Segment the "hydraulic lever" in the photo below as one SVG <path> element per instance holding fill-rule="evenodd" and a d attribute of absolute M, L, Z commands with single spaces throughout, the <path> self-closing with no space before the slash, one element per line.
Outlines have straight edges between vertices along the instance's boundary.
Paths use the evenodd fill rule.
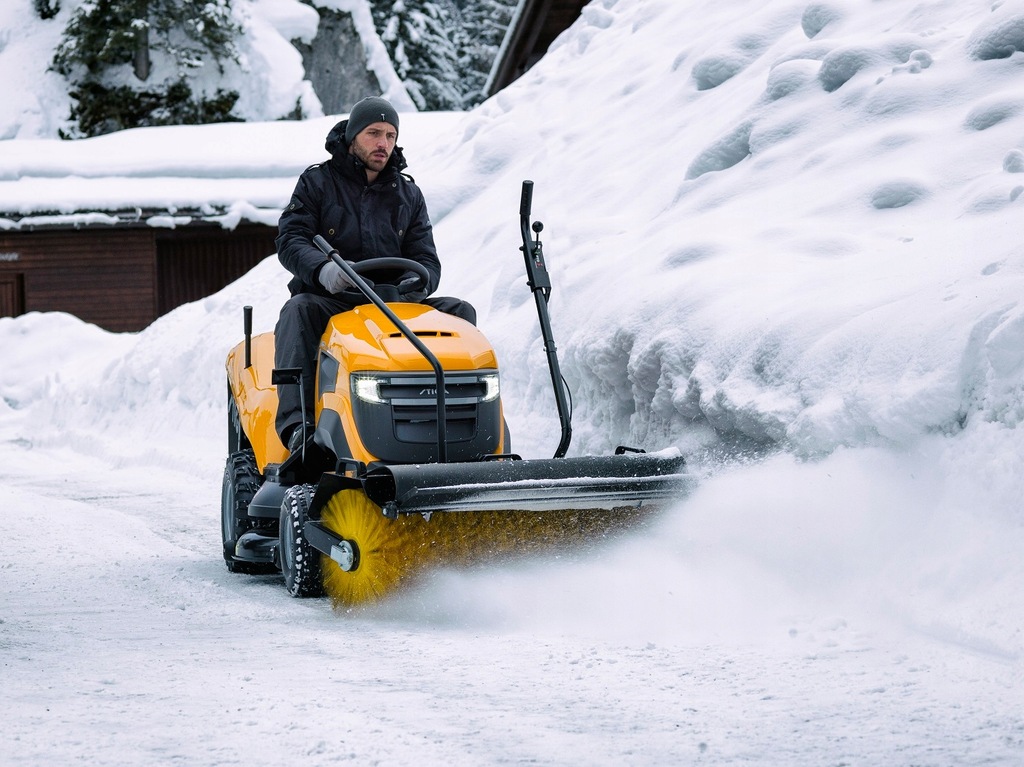
<path fill-rule="evenodd" d="M 522 250 L 525 258 L 528 282 L 534 296 L 561 426 L 561 440 L 553 457 L 563 458 L 568 450 L 572 435 L 571 418 L 564 381 L 560 369 L 547 306 L 551 291 L 551 279 L 545 264 L 540 236 L 543 226 L 541 222 L 530 223 L 532 203 L 533 182 L 525 179 L 522 186 L 520 215 L 521 219 Z M 531 228 L 534 235 L 531 239 Z"/>

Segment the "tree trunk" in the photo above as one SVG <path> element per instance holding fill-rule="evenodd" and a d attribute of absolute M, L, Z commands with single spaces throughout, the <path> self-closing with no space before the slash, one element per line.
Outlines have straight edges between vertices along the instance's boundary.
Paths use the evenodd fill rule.
<path fill-rule="evenodd" d="M 151 62 L 149 52 L 149 27 L 148 23 L 141 23 L 136 27 L 135 34 L 135 51 L 133 63 L 133 68 L 135 76 L 142 81 L 146 81 L 150 75 L 151 67 Z"/>

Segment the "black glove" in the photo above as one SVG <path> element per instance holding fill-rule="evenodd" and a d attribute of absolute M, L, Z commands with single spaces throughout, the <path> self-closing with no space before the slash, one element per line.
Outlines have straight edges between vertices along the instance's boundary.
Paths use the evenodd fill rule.
<path fill-rule="evenodd" d="M 415 271 L 408 270 L 403 273 L 396 286 L 400 294 L 411 292 L 413 288 L 422 286 L 423 281 L 421 275 Z"/>
<path fill-rule="evenodd" d="M 426 284 L 419 273 L 415 271 L 409 270 L 404 273 L 396 284 L 396 288 L 403 301 L 415 303 L 420 302 L 427 297 Z"/>

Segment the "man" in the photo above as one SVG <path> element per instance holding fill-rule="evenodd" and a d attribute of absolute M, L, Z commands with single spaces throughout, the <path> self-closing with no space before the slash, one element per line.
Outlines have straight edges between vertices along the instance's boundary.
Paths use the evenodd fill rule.
<path fill-rule="evenodd" d="M 302 423 L 313 424 L 315 362 L 318 343 L 331 317 L 364 302 L 340 267 L 311 242 L 316 234 L 322 235 L 347 262 L 386 257 L 401 257 L 419 262 L 430 272 L 427 284 L 401 297 L 404 301 L 420 301 L 475 323 L 475 311 L 468 303 L 452 298 L 427 298 L 439 285 L 441 268 L 423 195 L 412 179 L 400 172 L 407 166 L 401 148 L 396 146 L 400 121 L 395 109 L 384 98 L 370 97 L 357 102 L 347 119 L 332 127 L 324 144 L 332 159 L 306 169 L 299 178 L 291 199 L 280 219 L 277 243 L 280 262 L 294 275 L 288 286 L 292 297 L 283 305 L 275 333 L 275 367 L 303 369 L 306 410 L 303 414 L 298 386 L 279 386 L 276 430 L 291 453 L 301 447 Z M 411 272 L 399 276 L 400 291 L 420 279 Z"/>

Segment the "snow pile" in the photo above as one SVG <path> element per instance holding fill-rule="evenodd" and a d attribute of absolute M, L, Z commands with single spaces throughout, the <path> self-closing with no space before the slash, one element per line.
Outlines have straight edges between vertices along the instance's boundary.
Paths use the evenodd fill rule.
<path fill-rule="evenodd" d="M 1022 254 L 1014 226 L 1023 178 L 1016 173 L 1022 122 L 1012 107 L 1022 57 L 991 59 L 977 54 L 1004 39 L 1022 8 L 1010 3 L 966 19 L 872 4 L 694 4 L 591 4 L 580 21 L 532 73 L 473 114 L 457 178 L 480 178 L 480 199 L 459 208 L 444 233 L 484 219 L 483 210 L 513 210 L 518 179 L 534 178 L 538 209 L 550 226 L 546 249 L 555 268 L 563 348 L 581 373 L 580 420 L 640 440 L 680 440 L 695 422 L 752 442 L 773 441 L 810 455 L 849 445 L 901 443 L 923 433 L 955 431 L 972 413 L 1014 426 L 1021 415 L 1020 309 Z M 517 265 L 495 274 L 483 263 L 465 282 L 493 286 L 485 301 L 495 313 L 517 313 L 505 289 Z M 570 62 L 615 60 L 623 75 Z M 665 29 L 688 29 L 674 39 Z M 589 447 L 607 446 L 600 436 Z"/>
<path fill-rule="evenodd" d="M 0 100 L 0 140 L 55 135 L 68 115 L 69 103 L 63 78 L 48 70 L 54 51 L 59 43 L 64 24 L 56 19 L 44 22 L 37 17 L 29 0 L 9 0 L 0 6 L 0 82 L 4 82 L 4 99 Z"/>

